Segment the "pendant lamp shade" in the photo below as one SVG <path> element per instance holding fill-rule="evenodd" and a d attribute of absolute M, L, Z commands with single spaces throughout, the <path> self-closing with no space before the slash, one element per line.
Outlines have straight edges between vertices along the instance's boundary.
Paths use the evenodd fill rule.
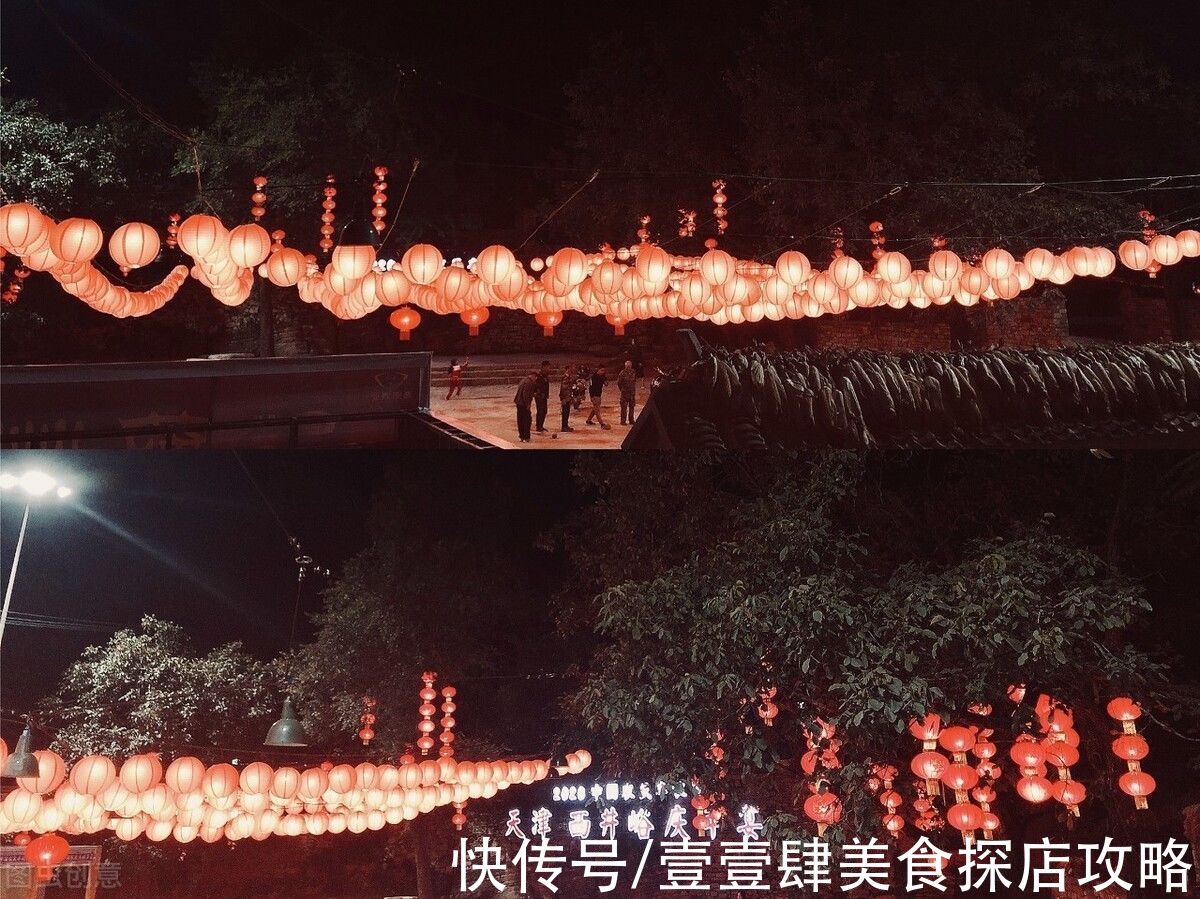
<path fill-rule="evenodd" d="M 31 752 L 32 734 L 30 726 L 27 722 L 13 752 L 8 756 L 0 776 L 11 778 L 31 777 L 35 778 L 39 776 L 39 761 Z"/>
<path fill-rule="evenodd" d="M 269 729 L 264 745 L 283 747 L 302 747 L 307 745 L 307 735 L 301 722 L 296 718 L 290 697 L 287 697 L 283 705 L 282 716 Z"/>

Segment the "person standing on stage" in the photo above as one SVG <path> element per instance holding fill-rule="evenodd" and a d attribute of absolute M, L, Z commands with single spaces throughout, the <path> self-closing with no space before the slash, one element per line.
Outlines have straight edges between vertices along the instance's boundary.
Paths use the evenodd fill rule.
<path fill-rule="evenodd" d="M 637 375 L 633 360 L 627 359 L 617 377 L 617 385 L 619 390 L 621 425 L 632 425 L 634 421 L 634 408 L 636 399 Z"/>
<path fill-rule="evenodd" d="M 551 369 L 550 362 L 543 360 L 537 374 L 536 389 L 534 397 L 536 408 L 536 430 L 540 433 L 545 431 L 545 420 L 547 415 L 550 386 L 550 377 Z"/>
<path fill-rule="evenodd" d="M 573 432 L 574 428 L 569 426 L 570 413 L 573 402 L 574 388 L 576 377 L 576 367 L 574 363 L 567 363 L 560 385 L 559 396 L 561 407 L 561 427 L 560 432 Z"/>
<path fill-rule="evenodd" d="M 518 435 L 521 442 L 530 442 L 531 438 L 532 412 L 530 407 L 536 392 L 537 372 L 530 372 L 519 384 L 514 400 L 516 411 Z"/>
<path fill-rule="evenodd" d="M 607 380 L 604 366 L 599 366 L 592 376 L 589 387 L 589 394 L 592 406 L 585 424 L 592 425 L 594 417 L 602 429 L 607 430 L 612 428 L 604 421 L 601 410 L 603 389 Z"/>

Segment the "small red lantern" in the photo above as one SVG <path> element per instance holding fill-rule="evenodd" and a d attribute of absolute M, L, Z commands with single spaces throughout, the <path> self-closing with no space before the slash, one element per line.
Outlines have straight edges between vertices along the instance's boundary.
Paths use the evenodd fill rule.
<path fill-rule="evenodd" d="M 54 868 L 65 860 L 69 851 L 70 847 L 66 840 L 55 833 L 49 833 L 32 840 L 24 847 L 24 855 L 29 864 L 34 866 L 37 881 L 43 883 L 49 882 L 53 877 Z"/>

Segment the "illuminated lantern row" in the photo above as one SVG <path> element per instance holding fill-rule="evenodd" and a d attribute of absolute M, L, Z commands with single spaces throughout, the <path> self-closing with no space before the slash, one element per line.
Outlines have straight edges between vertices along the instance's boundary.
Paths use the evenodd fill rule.
<path fill-rule="evenodd" d="M 251 206 L 250 211 L 251 215 L 256 222 L 260 221 L 266 214 L 266 210 L 265 205 L 267 201 L 267 195 L 265 190 L 268 180 L 265 176 L 259 175 L 253 178 L 252 182 L 254 189 L 251 194 Z"/>
<path fill-rule="evenodd" d="M 386 228 L 387 204 L 387 186 L 386 177 L 389 171 L 386 166 L 377 166 L 374 170 L 375 180 L 373 186 L 373 194 L 372 198 L 373 208 L 371 213 L 373 218 L 372 227 L 381 234 Z"/>
<path fill-rule="evenodd" d="M 789 249 L 772 264 L 737 258 L 714 246 L 701 256 L 676 256 L 651 243 L 589 252 L 568 246 L 524 266 L 506 246 L 485 247 L 470 269 L 457 262 L 448 265 L 437 247 L 419 243 L 378 267 L 370 246 L 333 246 L 336 187 L 330 175 L 325 188 L 321 249 L 337 257 L 322 269 L 313 258 L 287 247 L 272 248 L 266 232 L 254 223 L 227 230 L 214 216 L 194 215 L 183 221 L 173 239 L 195 262 L 190 272 L 222 302 L 234 306 L 249 297 L 256 268 L 271 254 L 264 275 L 276 286 L 295 286 L 303 302 L 318 303 L 340 318 L 358 319 L 384 306 L 397 307 L 389 320 L 405 340 L 421 321 L 417 309 L 460 316 L 469 329 L 477 329 L 491 306 L 519 310 L 533 316 L 548 336 L 569 311 L 606 319 L 618 330 L 633 321 L 666 317 L 728 324 L 812 317 L 886 305 L 895 308 L 1012 300 L 1041 281 L 1062 286 L 1076 277 L 1108 277 L 1120 265 L 1153 275 L 1163 266 L 1200 256 L 1200 232 L 1188 229 L 1169 236 L 1147 228 L 1141 240 L 1125 241 L 1114 252 L 1104 247 L 1073 247 L 1061 254 L 1035 247 L 1019 258 L 1001 247 L 988 249 L 976 262 L 960 257 L 936 238 L 925 269 L 917 269 L 904 254 L 886 249 L 881 226 L 873 232 L 875 244 L 868 266 L 844 252 L 844 240 L 836 237 L 829 267 L 816 270 L 804 254 Z M 87 264 L 103 246 L 103 234 L 96 222 L 75 218 L 57 224 L 27 203 L 0 207 L 0 246 L 37 271 Z M 110 248 L 118 265 L 146 264 L 155 241 L 145 226 L 127 228 Z M 153 309 L 143 303 L 133 312 L 120 294 L 92 304 L 114 314 L 142 314 Z M 94 278 L 85 292 L 94 299 L 106 293 L 106 286 Z M 80 280 L 91 269 L 79 268 L 61 272 Z"/>
<path fill-rule="evenodd" d="M 377 706 L 377 700 L 370 696 L 362 697 L 363 711 L 360 717 L 360 728 L 358 732 L 358 737 L 362 742 L 364 746 L 368 746 L 375 736 L 374 725 L 377 720 L 375 710 Z"/>
<path fill-rule="evenodd" d="M 728 228 L 728 220 L 726 207 L 727 197 L 725 192 L 726 182 L 720 178 L 712 181 L 713 194 L 712 199 L 714 206 L 712 214 L 715 220 L 718 235 L 723 235 Z"/>
<path fill-rule="evenodd" d="M 883 808 L 882 823 L 889 836 L 897 837 L 904 828 L 905 822 L 899 811 L 903 804 L 903 798 L 893 785 L 898 773 L 897 769 L 890 765 L 875 765 L 870 783 L 873 792 L 878 792 L 878 799 Z"/>
<path fill-rule="evenodd" d="M 156 311 L 172 299 L 187 278 L 187 268 L 178 265 L 157 285 L 145 291 L 132 291 L 123 286 L 114 285 L 92 262 L 103 246 L 103 234 L 96 222 L 75 218 L 56 223 L 29 204 L 12 204 L 0 208 L 0 247 L 21 257 L 27 268 L 49 273 L 67 293 L 80 299 L 94 309 L 118 317 L 141 316 Z M 131 269 L 152 260 L 158 251 L 158 237 L 149 226 L 137 222 L 117 229 L 109 243 L 109 251 L 120 268 Z"/>
<path fill-rule="evenodd" d="M 134 755 L 118 767 L 111 759 L 97 755 L 83 757 L 68 771 L 62 759 L 51 751 L 38 751 L 38 777 L 21 778 L 0 806 L 0 833 L 97 834 L 110 830 L 120 839 L 176 840 L 180 842 L 252 839 L 372 830 L 411 819 L 441 806 L 455 805 L 459 815 L 470 798 L 490 798 L 513 784 L 532 784 L 550 775 L 548 761 L 456 761 L 450 757 L 398 765 L 365 763 L 299 769 L 252 762 L 239 770 L 226 762 L 207 766 L 195 757 L 178 757 L 165 767 L 154 753 Z M 579 773 L 591 765 L 591 754 L 581 749 L 567 755 L 570 773 Z"/>
<path fill-rule="evenodd" d="M 457 690 L 452 686 L 448 685 L 442 688 L 441 693 L 443 700 L 441 708 L 443 716 L 439 723 L 444 728 L 438 739 L 442 744 L 439 750 L 439 756 L 452 758 L 454 754 L 453 744 L 455 739 L 453 729 L 456 723 L 453 714 L 457 708 L 454 699 Z"/>
<path fill-rule="evenodd" d="M 1141 706 L 1129 697 L 1117 697 L 1107 704 L 1107 713 L 1122 726 L 1122 734 L 1115 739 L 1112 745 L 1112 752 L 1127 764 L 1128 771 L 1119 778 L 1118 784 L 1123 793 L 1133 798 L 1136 810 L 1148 809 L 1148 797 L 1157 788 L 1154 778 L 1142 770 L 1141 763 L 1149 753 L 1148 742 L 1137 731 L 1136 722 L 1142 713 Z"/>
<path fill-rule="evenodd" d="M 322 209 L 319 246 L 322 252 L 327 253 L 334 247 L 333 235 L 335 230 L 334 224 L 336 216 L 335 211 L 337 205 L 335 198 L 337 194 L 335 175 L 330 174 L 325 177 L 326 185 L 323 189 Z"/>
<path fill-rule="evenodd" d="M 436 727 L 433 718 L 437 708 L 432 704 L 438 695 L 434 686 L 437 676 L 436 672 L 430 670 L 424 672 L 421 676 L 424 685 L 419 693 L 421 701 L 418 711 L 421 717 L 417 727 L 420 736 L 417 741 L 417 745 L 423 756 L 428 755 L 435 744 L 432 734 Z"/>
<path fill-rule="evenodd" d="M 835 824 L 841 819 L 842 805 L 839 798 L 831 788 L 828 772 L 840 768 L 841 764 L 838 757 L 841 741 L 837 739 L 835 726 L 818 718 L 811 724 L 804 724 L 804 730 L 808 750 L 801 758 L 801 769 L 812 778 L 807 786 L 811 791 L 803 806 L 804 814 L 817 825 L 818 834 L 823 836 L 829 825 Z"/>

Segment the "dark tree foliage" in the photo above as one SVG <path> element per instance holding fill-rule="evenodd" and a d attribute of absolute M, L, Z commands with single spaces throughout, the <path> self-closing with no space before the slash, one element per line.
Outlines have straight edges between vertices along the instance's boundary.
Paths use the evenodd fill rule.
<path fill-rule="evenodd" d="M 586 529 L 621 533 L 638 551 L 615 561 L 608 547 L 575 552 L 581 584 L 605 584 L 592 602 L 578 605 L 566 617 L 589 627 L 601 638 L 567 707 L 598 734 L 613 769 L 655 771 L 774 809 L 783 828 L 795 823 L 793 804 L 805 798 L 796 759 L 804 750 L 801 728 L 819 716 L 838 725 L 846 741 L 834 786 L 847 803 L 846 830 L 871 829 L 877 814 L 862 786 L 870 762 L 891 762 L 904 771 L 915 747 L 904 724 L 927 711 L 996 728 L 1002 747 L 1030 724 L 1032 709 L 1006 699 L 1008 684 L 1027 683 L 1032 699 L 1043 690 L 1076 709 L 1097 821 L 1128 826 L 1128 803 L 1116 794 L 1104 702 L 1119 691 L 1138 695 L 1161 720 L 1200 711 L 1196 690 L 1183 684 L 1188 667 L 1170 669 L 1181 648 L 1162 645 L 1143 586 L 1103 560 L 1105 517 L 1076 498 L 1036 496 L 1053 472 L 1016 487 L 993 509 L 978 506 L 994 485 L 985 476 L 977 493 L 960 477 L 921 507 L 923 487 L 938 484 L 894 463 L 828 456 L 805 459 L 763 453 L 717 464 L 711 457 L 686 456 L 675 466 L 585 462 L 579 474 L 600 493 Z M 782 713 L 768 728 L 755 713 L 762 692 L 772 687 Z M 718 735 L 725 754 L 725 776 L 707 754 Z M 967 712 L 975 702 L 994 706 L 987 720 Z M 997 456 L 1009 478 L 1025 466 Z M 671 535 L 653 544 L 651 521 Z M 1111 524 L 1121 529 L 1127 510 L 1116 509 Z M 1056 506 L 1073 516 L 1065 522 L 1051 513 Z M 955 491 L 967 492 L 957 509 Z"/>

